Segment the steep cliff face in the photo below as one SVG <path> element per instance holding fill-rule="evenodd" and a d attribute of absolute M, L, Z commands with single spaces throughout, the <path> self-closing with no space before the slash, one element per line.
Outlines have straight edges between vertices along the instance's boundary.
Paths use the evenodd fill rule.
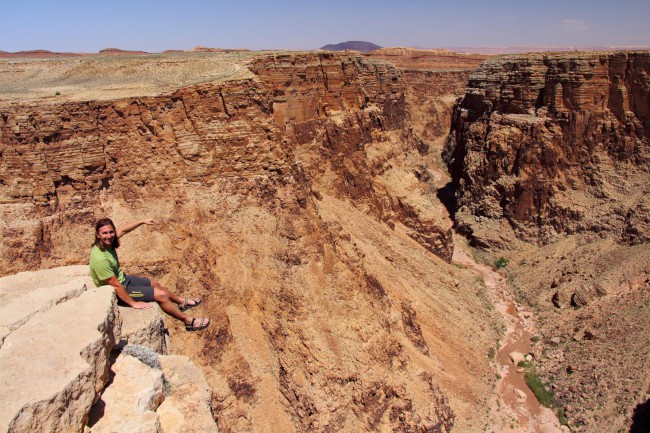
<path fill-rule="evenodd" d="M 497 57 L 488 60 L 471 76 L 465 97 L 455 110 L 450 140 L 446 152 L 446 157 L 454 182 L 458 185 L 457 204 L 459 229 L 472 234 L 477 244 L 487 246 L 501 243 L 498 234 L 486 229 L 493 222 L 505 218 L 520 239 L 545 243 L 560 235 L 589 231 L 607 233 L 629 243 L 648 242 L 646 233 L 649 204 L 647 200 L 650 126 L 650 54 L 646 52 L 598 53 L 548 54 Z"/>
<path fill-rule="evenodd" d="M 4 273 L 14 272 L 26 267 L 35 267 L 57 250 L 48 230 L 43 228 L 54 215 L 71 212 L 79 219 L 79 211 L 97 205 L 98 191 L 120 191 L 126 198 L 140 188 L 191 182 L 206 182 L 219 176 L 286 174 L 292 169 L 294 146 L 315 140 L 326 144 L 318 151 L 339 176 L 335 188 L 342 194 L 365 201 L 385 220 L 402 217 L 413 230 L 413 236 L 421 240 L 431 251 L 449 261 L 452 251 L 450 225 L 444 214 L 421 212 L 371 182 L 379 171 L 385 170 L 386 157 L 370 168 L 365 158 L 364 145 L 377 141 L 376 134 L 399 134 L 400 153 L 416 145 L 416 138 L 404 130 L 404 109 L 403 84 L 395 70 L 357 58 L 329 59 L 325 56 L 309 58 L 280 57 L 254 63 L 252 69 L 260 75 L 258 79 L 215 85 L 209 84 L 184 88 L 169 96 L 102 102 L 71 103 L 60 105 L 16 105 L 4 108 L 0 122 L 3 164 L 0 168 L 0 187 L 8 223 L 3 232 Z M 26 213 L 48 218 L 27 219 L 18 217 Z M 31 251 L 21 247 L 23 243 L 36 246 Z M 60 250 L 71 251 L 66 244 Z"/>
<path fill-rule="evenodd" d="M 1 273 L 86 261 L 95 218 L 110 215 L 119 224 L 147 215 L 159 220 L 155 230 L 138 230 L 125 239 L 119 255 L 126 272 L 147 274 L 183 294 L 203 297 L 201 315 L 212 317 L 212 325 L 201 334 L 186 335 L 176 322 L 169 323 L 172 334 L 184 333 L 175 349 L 201 361 L 213 393 L 213 407 L 221 431 L 320 431 L 389 429 L 393 431 L 448 431 L 455 425 L 467 431 L 481 430 L 491 384 L 486 352 L 496 339 L 494 321 L 483 292 L 476 288 L 472 277 L 447 263 L 451 256 L 451 224 L 445 211 L 432 200 L 431 187 L 417 178 L 419 141 L 409 126 L 402 75 L 390 65 L 347 54 L 268 55 L 249 64 L 255 78 L 195 85 L 165 95 L 87 102 L 2 104 L 0 114 L 0 191 L 3 222 L 0 241 Z"/>
<path fill-rule="evenodd" d="M 650 53 L 643 52 L 534 54 L 489 58 L 470 77 L 467 93 L 455 109 L 450 136 L 444 153 L 456 190 L 455 224 L 494 261 L 501 256 L 510 260 L 506 270 L 520 299 L 536 309 L 543 346 L 534 353 L 537 366 L 545 381 L 553 385 L 557 404 L 563 409 L 573 431 L 596 432 L 628 430 L 636 405 L 646 401 L 650 358 L 639 353 L 648 353 L 650 321 L 649 299 L 650 179 Z"/>

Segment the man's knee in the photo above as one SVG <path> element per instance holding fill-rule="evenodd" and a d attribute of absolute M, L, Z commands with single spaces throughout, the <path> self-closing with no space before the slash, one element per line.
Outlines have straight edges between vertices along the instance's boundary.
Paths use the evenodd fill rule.
<path fill-rule="evenodd" d="M 154 298 L 156 302 L 165 302 L 169 301 L 169 298 L 167 294 L 164 290 L 154 287 Z"/>

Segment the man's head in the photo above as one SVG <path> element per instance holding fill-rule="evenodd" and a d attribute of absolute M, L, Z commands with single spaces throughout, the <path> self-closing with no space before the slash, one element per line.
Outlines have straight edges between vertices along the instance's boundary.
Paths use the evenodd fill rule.
<path fill-rule="evenodd" d="M 98 220 L 95 226 L 95 238 L 94 245 L 97 245 L 100 249 L 104 250 L 107 248 L 111 248 L 115 249 L 119 247 L 119 240 L 117 236 L 116 229 L 114 224 L 110 218 L 103 218 Z"/>

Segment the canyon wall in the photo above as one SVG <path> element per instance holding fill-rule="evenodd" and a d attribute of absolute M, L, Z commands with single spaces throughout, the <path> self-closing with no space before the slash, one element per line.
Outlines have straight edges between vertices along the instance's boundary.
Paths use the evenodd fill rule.
<path fill-rule="evenodd" d="M 455 111 L 446 157 L 454 182 L 458 187 L 456 208 L 459 229 L 472 235 L 476 244 L 484 246 L 503 244 L 495 222 L 505 219 L 520 239 L 544 244 L 562 235 L 588 231 L 612 235 L 624 242 L 634 244 L 648 241 L 648 182 L 650 122 L 650 56 L 647 52 L 611 53 L 534 54 L 496 57 L 488 60 L 471 75 L 466 95 Z"/>
<path fill-rule="evenodd" d="M 456 203 L 450 203 L 458 230 L 485 252 L 485 259 L 493 263 L 500 259 L 520 301 L 535 309 L 540 343 L 534 352 L 536 367 L 554 394 L 554 399 L 574 432 L 627 431 L 648 398 L 650 354 L 650 267 L 650 213 L 650 52 L 607 52 L 599 53 L 527 54 L 489 58 L 470 77 L 466 93 L 455 109 L 444 157 L 450 170 Z"/>
<path fill-rule="evenodd" d="M 272 174 L 285 175 L 293 169 L 295 145 L 322 138 L 326 142 L 324 159 L 340 175 L 337 191 L 355 199 L 367 201 L 372 210 L 384 219 L 403 218 L 412 229 L 412 235 L 445 260 L 450 260 L 452 248 L 450 226 L 444 215 L 419 215 L 412 205 L 379 191 L 364 178 L 365 174 L 375 175 L 381 168 L 368 166 L 362 151 L 364 145 L 376 139 L 372 134 L 377 131 L 400 131 L 402 151 L 417 146 L 417 138 L 404 129 L 404 86 L 395 70 L 353 58 L 329 63 L 318 60 L 298 71 L 295 67 L 296 59 L 288 57 L 256 62 L 252 67 L 265 82 L 247 80 L 218 85 L 210 84 L 184 88 L 169 96 L 102 102 L 83 102 L 58 105 L 6 105 L 0 120 L 2 163 L 0 170 L 0 190 L 7 224 L 2 233 L 3 274 L 46 265 L 54 253 L 58 264 L 63 257 L 56 250 L 71 251 L 70 245 L 56 246 L 73 238 L 51 239 L 48 224 L 65 224 L 67 213 L 78 219 L 99 203 L 101 192 L 120 193 L 125 199 L 136 198 L 138 190 L 194 182 L 208 182 L 216 177 Z M 23 248 L 23 244 L 32 244 L 34 248 Z"/>
<path fill-rule="evenodd" d="M 199 296 L 205 300 L 197 313 L 213 320 L 206 332 L 188 335 L 177 322 L 169 322 L 175 350 L 200 362 L 212 391 L 212 407 L 221 431 L 337 431 L 389 430 L 394 431 L 482 431 L 493 380 L 486 353 L 496 340 L 498 328 L 486 294 L 472 276 L 448 263 L 452 253 L 451 222 L 428 184 L 421 179 L 422 155 L 428 152 L 410 126 L 402 74 L 390 64 L 353 55 L 324 53 L 263 56 L 249 63 L 253 78 L 187 86 L 168 94 L 101 101 L 70 100 L 62 103 L 26 101 L 1 104 L 0 111 L 0 209 L 3 216 L 0 237 L 1 273 L 86 262 L 95 220 L 109 214 L 119 225 L 148 215 L 159 222 L 129 234 L 118 252 L 127 273 L 148 275 L 185 296 Z"/>

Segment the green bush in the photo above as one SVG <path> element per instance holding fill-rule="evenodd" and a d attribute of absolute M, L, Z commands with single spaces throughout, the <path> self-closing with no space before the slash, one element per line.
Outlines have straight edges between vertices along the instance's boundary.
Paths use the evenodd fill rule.
<path fill-rule="evenodd" d="M 524 378 L 527 384 L 542 405 L 549 408 L 554 408 L 555 402 L 553 395 L 542 382 L 533 364 L 526 362 L 522 362 L 518 364 L 525 368 Z"/>
<path fill-rule="evenodd" d="M 499 259 L 495 261 L 495 265 L 496 269 L 501 269 L 507 267 L 510 261 L 503 257 L 500 257 Z"/>

